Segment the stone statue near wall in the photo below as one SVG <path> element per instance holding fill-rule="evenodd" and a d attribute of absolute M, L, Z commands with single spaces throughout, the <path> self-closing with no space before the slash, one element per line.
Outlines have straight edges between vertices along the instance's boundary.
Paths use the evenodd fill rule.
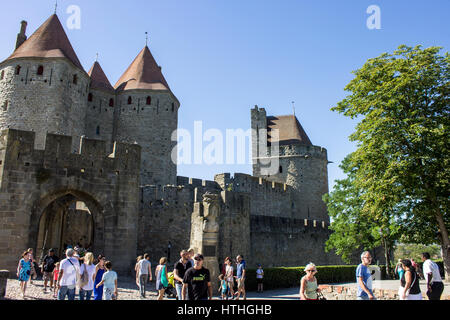
<path fill-rule="evenodd" d="M 196 253 L 201 253 L 204 257 L 204 267 L 210 270 L 211 282 L 213 289 L 213 294 L 217 293 L 218 285 L 218 277 L 220 273 L 218 261 L 219 224 L 218 222 L 220 213 L 220 202 L 221 198 L 219 194 L 218 194 L 208 192 L 203 195 L 201 202 L 196 202 L 194 205 L 194 209 L 191 220 L 192 224 L 191 239 L 191 247 L 195 248 Z"/>

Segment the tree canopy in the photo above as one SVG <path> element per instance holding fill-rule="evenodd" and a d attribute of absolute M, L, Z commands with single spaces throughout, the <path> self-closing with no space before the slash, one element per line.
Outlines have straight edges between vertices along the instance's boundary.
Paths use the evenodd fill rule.
<path fill-rule="evenodd" d="M 392 54 L 384 53 L 376 58 L 370 59 L 359 69 L 354 72 L 355 77 L 345 88 L 350 94 L 331 109 L 349 117 L 360 119 L 350 140 L 357 142 L 357 150 L 346 159 L 344 164 L 351 176 L 347 181 L 338 182 L 334 191 L 329 197 L 337 199 L 346 183 L 351 184 L 351 188 L 347 186 L 347 192 L 353 188 L 354 204 L 358 208 L 359 216 L 378 224 L 383 228 L 389 228 L 394 224 L 400 228 L 390 231 L 401 231 L 401 237 L 405 241 L 428 244 L 439 242 L 444 250 L 444 262 L 448 276 L 450 244 L 448 234 L 450 223 L 448 215 L 450 188 L 450 130 L 450 106 L 449 95 L 450 61 L 449 54 L 440 55 L 441 48 L 433 47 L 424 49 L 420 46 L 410 47 L 402 45 Z M 330 212 L 336 209 L 334 199 L 328 199 Z M 337 220 L 335 226 L 341 221 Z"/>

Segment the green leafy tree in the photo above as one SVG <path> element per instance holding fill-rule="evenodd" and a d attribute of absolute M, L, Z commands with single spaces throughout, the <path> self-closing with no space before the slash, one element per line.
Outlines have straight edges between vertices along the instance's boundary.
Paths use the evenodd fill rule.
<path fill-rule="evenodd" d="M 412 258 L 417 262 L 421 262 L 421 256 L 423 252 L 428 252 L 432 259 L 441 259 L 441 249 L 439 245 L 434 245 L 412 244 L 403 244 L 401 243 L 396 246 L 394 253 L 394 258 L 396 262 L 399 259 L 408 259 Z"/>
<path fill-rule="evenodd" d="M 324 195 L 323 199 L 327 205 L 329 214 L 332 220 L 330 228 L 333 232 L 327 241 L 325 247 L 326 251 L 334 250 L 345 262 L 349 263 L 356 250 L 366 249 L 370 250 L 382 246 L 384 250 L 387 269 L 387 274 L 390 274 L 390 259 L 394 242 L 399 237 L 397 225 L 389 215 L 379 215 L 384 218 L 375 220 L 364 212 L 365 202 L 363 195 L 366 191 L 355 184 L 356 175 L 358 168 L 352 165 L 352 154 L 344 159 L 339 167 L 347 174 L 347 178 L 342 180 L 337 180 L 333 191 L 329 194 Z"/>
<path fill-rule="evenodd" d="M 368 60 L 361 69 L 354 71 L 355 77 L 344 89 L 352 93 L 331 109 L 352 118 L 360 119 L 355 131 L 349 139 L 357 142 L 357 149 L 351 156 L 352 165 L 358 168 L 355 174 L 354 185 L 365 191 L 361 196 L 364 202 L 362 210 L 367 217 L 376 220 L 389 220 L 388 213 L 402 229 L 404 238 L 425 243 L 440 243 L 445 267 L 446 279 L 450 279 L 450 244 L 448 230 L 450 225 L 448 216 L 450 189 L 450 134 L 449 130 L 450 118 L 449 84 L 450 74 L 450 61 L 449 54 L 439 55 L 441 48 L 435 47 L 426 48 L 401 46 L 392 54 L 385 53 L 378 57 Z M 390 211 L 382 210 L 391 207 Z"/>

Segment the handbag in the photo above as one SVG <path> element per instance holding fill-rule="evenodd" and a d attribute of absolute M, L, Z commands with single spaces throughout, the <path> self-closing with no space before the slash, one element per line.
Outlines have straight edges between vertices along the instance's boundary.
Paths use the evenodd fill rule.
<path fill-rule="evenodd" d="M 318 301 L 319 300 L 327 300 L 322 293 L 323 292 L 317 292 Z"/>
<path fill-rule="evenodd" d="M 87 270 L 86 265 L 83 264 L 84 269 L 79 280 L 79 284 L 78 284 L 80 288 L 84 287 L 85 286 L 89 283 L 89 274 Z"/>

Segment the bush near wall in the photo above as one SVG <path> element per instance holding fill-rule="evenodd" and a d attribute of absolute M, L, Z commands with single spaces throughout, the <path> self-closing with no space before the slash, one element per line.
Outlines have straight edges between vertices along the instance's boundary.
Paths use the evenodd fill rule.
<path fill-rule="evenodd" d="M 280 288 L 290 288 L 300 286 L 300 279 L 307 273 L 303 272 L 305 267 L 279 267 L 275 268 L 263 268 L 264 272 L 264 290 L 268 290 Z M 319 284 L 325 284 L 347 282 L 351 282 L 355 281 L 356 265 L 342 265 L 340 266 L 316 266 L 318 272 L 316 276 Z M 245 285 L 247 290 L 252 291 L 257 290 L 256 277 L 256 269 L 250 268 L 245 271 L 247 272 Z"/>
<path fill-rule="evenodd" d="M 274 268 L 263 268 L 264 272 L 264 290 L 269 290 L 273 289 L 299 287 L 300 285 L 300 279 L 307 273 L 303 272 L 305 267 L 278 267 Z M 350 282 L 356 282 L 356 265 L 339 265 L 337 266 L 316 266 L 318 272 L 316 276 L 319 285 L 322 284 L 330 284 Z M 257 291 L 256 274 L 256 269 L 250 268 L 245 271 L 247 272 L 245 284 L 247 291 Z M 381 272 L 381 279 L 383 280 L 387 279 L 386 274 L 386 269 L 384 265 L 379 265 Z M 444 279 L 444 274 L 443 261 L 435 261 L 438 265 L 440 269 L 441 275 Z M 391 266 L 392 274 L 394 271 L 396 266 Z M 422 262 L 418 263 L 422 269 Z M 390 279 L 394 279 L 391 274 Z"/>

